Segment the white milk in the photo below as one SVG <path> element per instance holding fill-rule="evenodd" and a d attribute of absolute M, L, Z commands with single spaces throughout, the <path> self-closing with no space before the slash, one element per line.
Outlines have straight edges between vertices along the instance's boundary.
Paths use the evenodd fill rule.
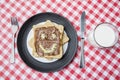
<path fill-rule="evenodd" d="M 102 24 L 98 26 L 97 26 L 95 30 L 89 34 L 88 39 L 91 44 L 98 47 L 111 47 L 112 46 L 117 42 L 118 38 L 118 34 L 114 26 L 112 26 L 109 24 Z"/>

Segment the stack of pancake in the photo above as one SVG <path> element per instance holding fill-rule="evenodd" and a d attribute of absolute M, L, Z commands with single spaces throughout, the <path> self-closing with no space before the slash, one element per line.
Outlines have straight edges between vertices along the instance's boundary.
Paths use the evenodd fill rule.
<path fill-rule="evenodd" d="M 65 32 L 64 31 L 64 26 L 53 22 L 49 20 L 46 21 L 35 25 L 34 25 L 32 29 L 34 33 L 34 36 L 30 39 L 29 44 L 32 49 L 33 56 L 38 57 L 43 57 L 47 59 L 60 59 L 63 55 L 63 45 L 69 41 L 69 39 Z"/>

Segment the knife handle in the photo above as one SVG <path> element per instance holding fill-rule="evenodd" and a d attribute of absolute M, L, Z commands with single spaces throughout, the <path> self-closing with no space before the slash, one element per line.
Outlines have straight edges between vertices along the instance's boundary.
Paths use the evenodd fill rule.
<path fill-rule="evenodd" d="M 84 52 L 84 38 L 82 38 L 81 41 L 81 51 L 80 55 L 81 53 L 80 58 L 80 68 L 84 68 L 85 67 L 85 63 Z"/>

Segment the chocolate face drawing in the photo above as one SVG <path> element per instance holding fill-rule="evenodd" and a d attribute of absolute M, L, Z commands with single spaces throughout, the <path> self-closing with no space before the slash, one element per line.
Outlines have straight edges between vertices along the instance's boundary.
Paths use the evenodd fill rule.
<path fill-rule="evenodd" d="M 59 54 L 60 42 L 60 33 L 58 29 L 53 26 L 49 27 L 46 27 L 48 28 L 44 27 L 38 28 L 35 30 L 35 35 L 34 33 L 35 38 L 35 42 L 34 42 L 37 54 L 40 56 L 49 55 L 47 56 L 58 55 Z"/>

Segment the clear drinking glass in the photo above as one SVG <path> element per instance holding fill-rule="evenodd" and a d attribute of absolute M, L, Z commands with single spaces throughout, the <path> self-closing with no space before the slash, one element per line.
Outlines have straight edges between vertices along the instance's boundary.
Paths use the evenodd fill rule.
<path fill-rule="evenodd" d="M 110 47 L 114 46 L 117 42 L 119 37 L 119 34 L 117 28 L 113 25 L 109 23 L 105 23 L 107 22 L 103 23 L 102 23 L 98 25 L 97 25 L 95 29 L 89 33 L 87 39 L 89 43 L 95 47 L 103 48 L 106 47 Z"/>

